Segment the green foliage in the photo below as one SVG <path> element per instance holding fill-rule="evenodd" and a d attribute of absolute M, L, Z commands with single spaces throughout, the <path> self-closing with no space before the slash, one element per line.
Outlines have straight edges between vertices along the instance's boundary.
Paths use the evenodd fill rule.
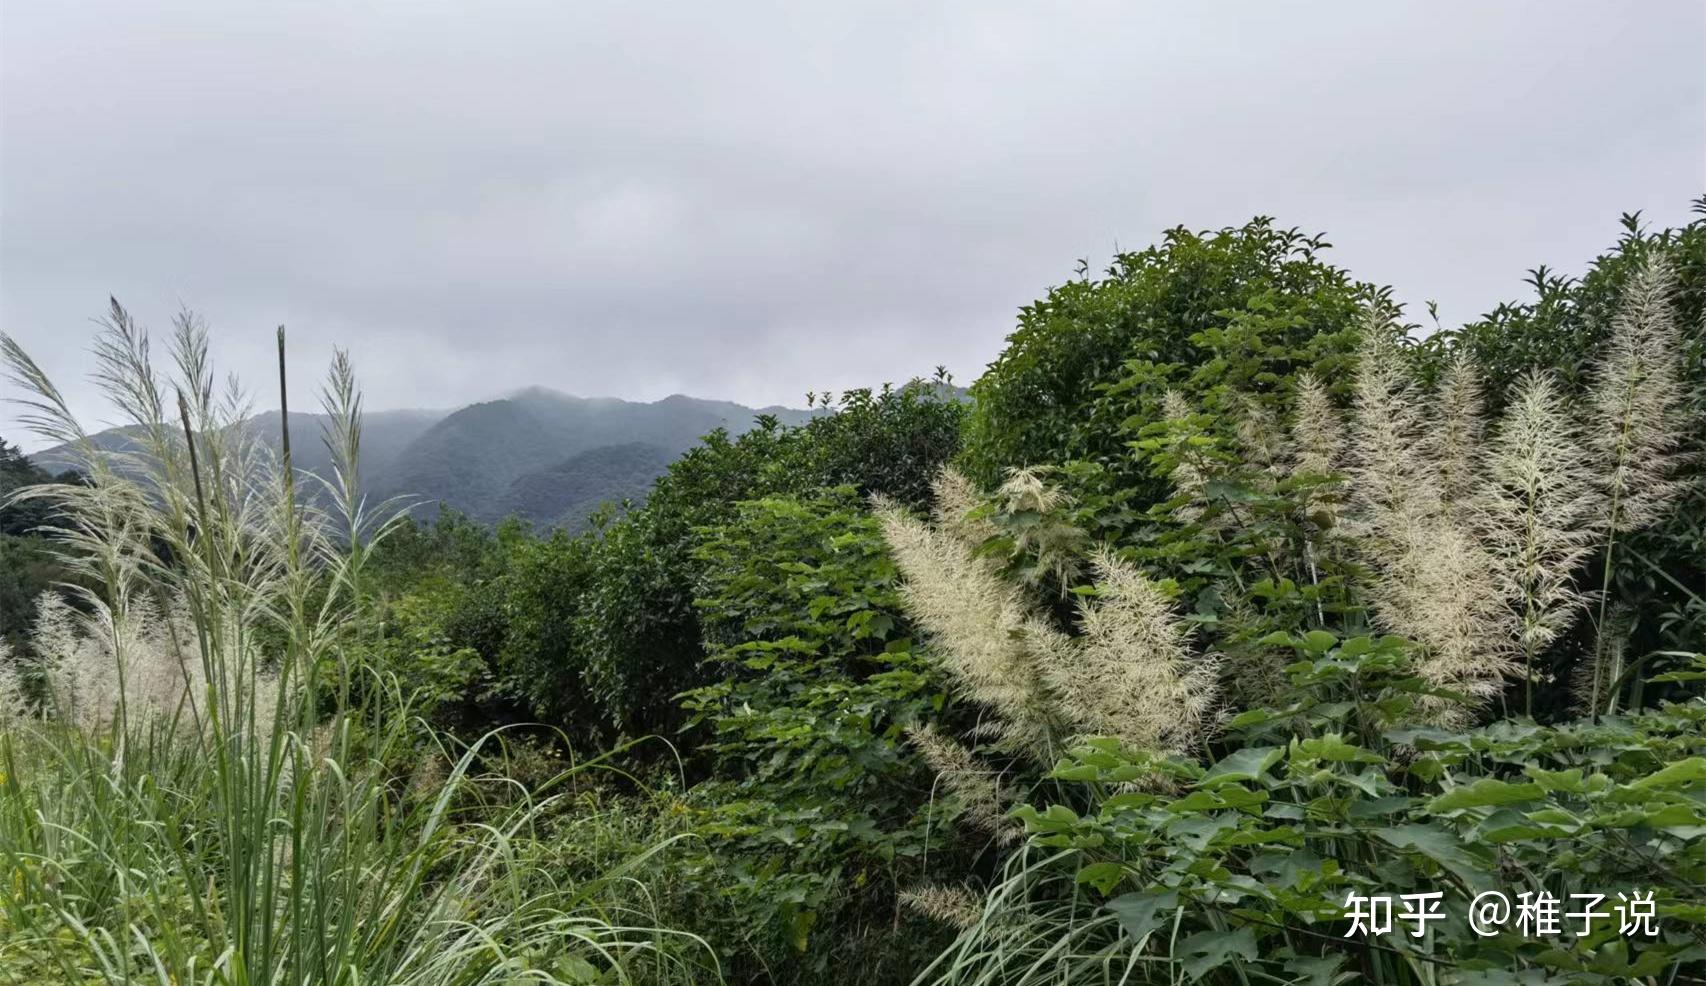
<path fill-rule="evenodd" d="M 28 629 L 34 623 L 38 595 L 71 576 L 39 532 L 54 520 L 54 511 L 47 501 L 17 498 L 16 494 L 24 487 L 53 482 L 80 482 L 80 477 L 68 471 L 57 476 L 35 466 L 19 449 L 0 438 L 0 642 L 17 654 L 28 655 Z"/>
<path fill-rule="evenodd" d="M 709 879 L 720 883 L 732 929 L 746 929 L 762 955 L 791 969 L 784 981 L 821 982 L 835 973 L 858 967 L 868 983 L 894 978 L 921 958 L 890 936 L 875 940 L 842 937 L 845 929 L 896 922 L 897 892 L 922 878 L 931 780 L 905 739 L 906 729 L 939 717 L 945 695 L 931 662 L 917 650 L 899 604 L 896 569 L 887 555 L 878 525 L 848 487 L 802 499 L 772 498 L 741 504 L 735 517 L 708 530 L 695 556 L 704 568 L 700 612 L 708 651 L 722 679 L 687 693 L 686 705 L 709 730 L 716 780 L 696 786 L 692 800 L 704 808 L 697 829 L 705 836 Z M 938 830 L 937 859 L 948 857 Z M 814 934 L 820 924 L 836 930 Z"/>
<path fill-rule="evenodd" d="M 962 405 L 937 387 L 912 386 L 845 393 L 838 409 L 794 429 L 769 416 L 738 438 L 717 430 L 676 460 L 654 486 L 644 506 L 596 527 L 586 537 L 539 549 L 538 566 L 518 568 L 511 581 L 518 609 L 530 621 L 524 634 L 508 646 L 504 663 L 514 688 L 552 722 L 577 722 L 588 718 L 583 696 L 610 730 L 630 735 L 673 732 L 682 721 L 675 694 L 711 680 L 717 669 L 705 666 L 699 615 L 694 606 L 702 562 L 696 555 L 701 530 L 728 521 L 742 500 L 812 491 L 838 485 L 910 500 L 924 497 L 930 474 L 957 451 Z M 566 556 L 584 552 L 584 564 Z"/>
<path fill-rule="evenodd" d="M 1446 354 L 1465 350 L 1484 368 L 1493 393 L 1502 393 L 1531 367 L 1553 368 L 1564 382 L 1577 391 L 1587 386 L 1594 356 L 1603 344 L 1630 275 L 1655 253 L 1669 258 L 1678 276 L 1677 301 L 1683 326 L 1698 326 L 1706 307 L 1706 197 L 1695 202 L 1696 219 L 1676 229 L 1649 230 L 1635 213 L 1622 216 L 1622 235 L 1610 250 L 1589 262 L 1581 278 L 1567 278 L 1543 266 L 1529 272 L 1528 282 L 1535 296 L 1527 301 L 1502 303 L 1484 317 L 1460 327 L 1430 334 L 1422 351 L 1436 372 Z M 1706 383 L 1706 351 L 1697 341 L 1684 361 L 1696 384 Z"/>
<path fill-rule="evenodd" d="M 582 604 L 594 574 L 592 545 L 559 530 L 544 540 L 521 539 L 507 555 L 501 590 L 502 641 L 495 653 L 503 690 L 522 699 L 537 714 L 575 737 L 598 733 L 596 725 L 578 721 L 594 708 L 587 695 L 584 679 L 585 668 L 574 663 L 585 651 L 579 636 L 585 632 Z"/>
<path fill-rule="evenodd" d="M 1079 279 L 1052 289 L 1047 297 L 1025 308 L 1004 352 L 971 388 L 975 410 L 968 421 L 964 462 L 972 476 L 988 486 L 1007 468 L 1085 461 L 1125 484 L 1145 485 L 1129 466 L 1125 443 L 1134 428 L 1161 419 L 1160 402 L 1166 389 L 1178 389 L 1212 411 L 1230 410 L 1229 394 L 1283 392 L 1292 373 L 1312 367 L 1326 380 L 1339 380 L 1356 343 L 1358 307 L 1386 296 L 1318 258 L 1328 244 L 1320 237 L 1279 229 L 1262 217 L 1243 227 L 1195 234 L 1180 227 L 1167 232 L 1159 246 L 1118 255 L 1101 280 Z"/>
<path fill-rule="evenodd" d="M 1133 980 L 1238 982 L 1345 974 L 1377 982 L 1523 982 L 1612 983 L 1676 972 L 1706 960 L 1706 914 L 1697 895 L 1706 872 L 1706 702 L 1699 698 L 1628 716 L 1546 726 L 1510 719 L 1463 733 L 1399 725 L 1427 687 L 1409 673 L 1401 640 L 1313 635 L 1269 641 L 1295 658 L 1288 669 L 1294 687 L 1281 705 L 1238 715 L 1217 747 L 1227 751 L 1207 766 L 1127 752 L 1111 741 L 1092 741 L 1072 751 L 1055 772 L 1069 801 L 1020 810 L 1030 834 L 1030 855 L 1048 862 L 1011 871 L 1006 925 L 976 929 L 944 957 L 941 982 L 1053 983 L 1099 981 L 1096 970 L 1134 969 Z M 1558 937 L 1516 931 L 1481 938 L 1468 925 L 1469 903 L 1490 889 L 1508 895 L 1549 893 L 1564 903 L 1558 913 L 1582 908 L 1571 894 L 1603 894 L 1595 909 L 1612 912 L 1619 893 L 1655 893 L 1659 937 L 1622 936 L 1615 916 L 1578 939 L 1572 920 Z M 1350 894 L 1391 896 L 1439 891 L 1445 915 L 1420 939 L 1405 934 L 1347 936 L 1346 901 Z M 1025 920 L 1057 937 L 1063 965 L 1038 969 L 1034 952 L 1012 946 Z M 1063 885 L 1056 874 L 1070 874 L 1078 907 L 1070 915 L 1054 902 Z"/>
<path fill-rule="evenodd" d="M 223 944 L 262 982 L 277 955 L 308 979 L 311 955 L 340 953 L 366 981 L 900 983 L 1337 982 L 1492 983 L 1679 982 L 1706 963 L 1706 665 L 1693 658 L 1706 636 L 1706 504 L 1695 459 L 1668 519 L 1617 544 L 1607 604 L 1616 619 L 1580 619 L 1542 656 L 1530 719 L 1507 714 L 1496 673 L 1478 704 L 1430 669 L 1434 643 L 1390 635 L 1393 583 L 1435 562 L 1428 540 L 1378 542 L 1358 501 L 1358 454 L 1302 455 L 1300 394 L 1332 422 L 1348 402 L 1364 310 L 1390 299 L 1320 259 L 1327 243 L 1260 219 L 1238 229 L 1179 230 L 1026 308 L 1007 349 L 964 401 L 947 380 L 842 394 L 837 407 L 720 431 L 735 407 L 669 399 L 656 419 L 538 392 L 465 410 L 432 428 L 413 418 L 397 474 L 476 490 L 483 520 L 507 509 L 567 520 L 604 488 L 627 492 L 580 529 L 536 535 L 518 520 L 493 529 L 456 513 L 396 526 L 373 551 L 326 534 L 304 555 L 278 554 L 272 527 L 231 531 L 230 518 L 290 515 L 204 506 L 191 494 L 176 431 L 139 424 L 118 437 L 164 450 L 171 550 L 136 538 L 119 546 L 113 571 L 185 587 L 249 634 L 231 643 L 249 663 L 320 676 L 313 701 L 281 712 L 270 747 L 240 735 L 186 749 L 135 726 L 98 737 L 39 722 L 0 733 L 0 920 L 29 936 L 0 954 L 40 981 L 158 976 L 209 979 Z M 1397 360 L 1425 391 L 1460 353 L 1484 367 L 1492 408 L 1533 367 L 1556 370 L 1565 401 L 1578 401 L 1633 270 L 1659 252 L 1678 270 L 1692 403 L 1706 413 L 1706 221 L 1652 234 L 1630 220 L 1626 236 L 1576 282 L 1535 272 L 1536 299 L 1408 345 Z M 1554 894 L 1656 891 L 1658 938 L 1474 936 L 1464 910 L 1481 889 Z M 1425 938 L 1345 936 L 1347 896 L 1442 891 L 1447 915 Z M 55 572 L 15 507 L 0 507 L 0 612 L 11 620 Z M 1616 638 L 1615 714 L 1576 717 L 1564 673 Z M 1463 583 L 1401 600 L 1412 623 L 1476 614 L 1441 601 Z M 0 442 L 0 483 L 40 482 L 40 473 Z M 957 457 L 992 494 L 946 480 L 935 504 L 930 482 Z M 1046 697 L 1037 743 L 1002 720 Z M 918 556 L 890 553 L 871 495 L 899 504 L 881 513 Z M 315 891 L 310 915 L 270 910 Z M 1502 657 L 1501 645 L 1473 639 L 1462 653 Z M 1602 561 L 1571 555 L 1564 581 Z M 210 455 L 231 432 L 206 428 Z"/>
<path fill-rule="evenodd" d="M 594 448 L 516 478 L 502 496 L 479 510 L 482 518 L 522 517 L 544 528 L 560 527 L 575 533 L 588 527 L 603 503 L 643 502 L 651 486 L 677 455 L 677 450 L 640 442 Z"/>

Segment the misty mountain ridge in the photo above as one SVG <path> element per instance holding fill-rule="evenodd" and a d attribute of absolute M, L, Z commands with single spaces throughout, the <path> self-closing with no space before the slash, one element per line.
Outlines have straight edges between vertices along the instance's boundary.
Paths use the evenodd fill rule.
<path fill-rule="evenodd" d="M 431 516 L 441 505 L 491 523 L 513 514 L 540 526 L 580 527 L 601 502 L 641 501 L 671 461 L 715 429 L 737 435 L 755 426 L 761 415 L 773 416 L 784 425 L 800 425 L 823 411 L 773 406 L 753 408 L 733 402 L 675 394 L 653 402 L 573 395 L 534 385 L 504 397 L 451 410 L 370 411 L 363 415 L 362 460 L 363 485 L 373 499 L 407 497 L 416 516 Z M 330 477 L 330 455 L 320 438 L 328 418 L 314 412 L 290 413 L 293 464 L 300 470 Z M 244 426 L 261 442 L 279 448 L 279 411 L 266 411 L 249 418 Z M 135 426 L 103 430 L 93 437 L 98 447 L 115 451 L 134 448 Z M 55 472 L 76 465 L 64 446 L 41 451 L 30 458 Z"/>

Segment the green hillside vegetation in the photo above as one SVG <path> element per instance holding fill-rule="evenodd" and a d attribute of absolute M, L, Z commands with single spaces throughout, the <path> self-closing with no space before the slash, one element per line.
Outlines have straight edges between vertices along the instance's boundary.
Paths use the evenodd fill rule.
<path fill-rule="evenodd" d="M 597 447 L 570 457 L 554 465 L 524 474 L 511 482 L 509 488 L 478 516 L 493 522 L 512 516 L 531 520 L 549 527 L 559 527 L 575 532 L 587 524 L 601 505 L 643 501 L 654 481 L 663 474 L 677 453 L 659 446 L 639 443 Z"/>
<path fill-rule="evenodd" d="M 506 399 L 471 405 L 454 411 L 402 410 L 364 413 L 360 463 L 366 490 L 379 501 L 399 498 L 419 517 L 432 517 L 442 506 L 493 523 L 513 515 L 542 529 L 560 525 L 575 531 L 585 526 L 600 506 L 642 499 L 668 462 L 714 429 L 740 434 L 768 416 L 790 426 L 810 419 L 812 410 L 775 407 L 754 409 L 730 402 L 675 396 L 651 403 L 577 397 L 535 387 Z M 320 437 L 330 422 L 327 415 L 292 411 L 293 467 L 323 479 L 332 477 L 332 453 Z M 120 452 L 143 450 L 146 430 L 134 425 L 106 430 L 90 437 L 96 448 Z M 243 432 L 277 452 L 281 432 L 279 412 L 266 410 L 242 421 Z M 78 451 L 62 444 L 32 455 L 32 461 L 50 471 L 77 467 Z M 122 310 L 108 315 L 108 323 L 129 318 Z M 311 495 L 321 487 L 305 481 L 300 490 Z"/>
<path fill-rule="evenodd" d="M 1579 279 L 1534 271 L 1534 294 L 1462 327 L 1421 333 L 1382 289 L 1332 265 L 1326 241 L 1259 219 L 1236 229 L 1167 231 L 1160 242 L 1046 291 L 966 396 L 947 376 L 845 393 L 788 416 L 678 398 L 640 406 L 532 392 L 449 414 L 396 451 L 382 489 L 466 489 L 476 510 L 387 515 L 349 479 L 363 433 L 352 369 L 340 356 L 323 386 L 335 484 L 307 498 L 270 469 L 219 405 L 193 397 L 181 409 L 142 364 L 139 332 L 116 315 L 97 356 L 129 406 L 145 457 L 121 469 L 78 429 L 30 358 L 6 339 L 5 362 L 87 480 L 53 483 L 11 454 L 9 511 L 41 510 L 57 531 L 7 533 L 74 587 L 42 595 L 0 659 L 0 980 L 24 983 L 740 984 L 977 986 L 1691 984 L 1706 973 L 1706 198 L 1687 226 L 1650 230 L 1636 218 Z M 1347 910 L 1356 896 L 1438 893 L 1442 916 L 1421 935 L 1354 932 Z M 1471 930 L 1470 903 L 1486 891 L 1559 900 L 1559 932 Z M 174 339 L 183 394 L 206 395 L 205 337 L 192 326 Z M 551 530 L 603 488 L 632 487 L 660 470 L 629 506 Z M 1596 894 L 1603 919 L 1564 918 Z"/>
<path fill-rule="evenodd" d="M 512 490 L 537 488 L 530 475 L 553 471 L 568 458 L 600 448 L 649 445 L 674 453 L 684 451 L 709 432 L 721 428 L 737 434 L 753 426 L 760 412 L 733 403 L 674 396 L 652 403 L 580 398 L 535 387 L 507 399 L 471 405 L 448 415 L 404 449 L 389 467 L 371 481 L 377 495 L 419 497 L 430 511 L 435 501 L 477 516 L 489 516 Z M 618 499 L 632 491 L 625 479 L 589 502 Z M 561 510 L 521 516 L 541 525 L 559 520 Z M 810 412 L 773 409 L 788 424 L 804 420 Z M 614 464 L 623 454 L 611 453 L 602 458 L 620 474 L 629 470 Z M 641 453 L 635 466 L 651 457 Z"/>

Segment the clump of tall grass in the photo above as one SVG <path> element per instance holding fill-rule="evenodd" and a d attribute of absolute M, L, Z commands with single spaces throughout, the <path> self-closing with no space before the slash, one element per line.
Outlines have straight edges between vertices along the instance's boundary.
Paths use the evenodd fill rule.
<path fill-rule="evenodd" d="M 1596 601 L 1599 607 L 1589 673 L 1574 675 L 1589 691 L 1580 704 L 1594 710 L 1616 701 L 1606 693 L 1618 675 L 1614 627 L 1606 612 L 1612 567 L 1622 539 L 1660 520 L 1681 494 L 1689 426 L 1671 274 L 1663 259 L 1654 258 L 1633 274 L 1592 375 L 1595 383 L 1586 401 L 1572 403 L 1549 371 L 1537 368 L 1517 382 L 1499 419 L 1488 420 L 1476 366 L 1461 353 L 1451 362 L 1432 396 L 1419 393 L 1389 325 L 1379 317 L 1370 325 L 1357 374 L 1349 484 L 1363 556 L 1377 575 L 1370 592 L 1374 617 L 1388 630 L 1411 638 L 1421 650 L 1419 669 L 1431 683 L 1467 697 L 1467 703 L 1434 705 L 1441 719 L 1465 721 L 1503 692 L 1506 681 L 1521 681 L 1524 711 L 1533 712 L 1545 654 Z M 1603 583 L 1597 594 L 1582 586 L 1583 569 L 1596 554 L 1602 559 Z"/>
<path fill-rule="evenodd" d="M 609 889 L 626 874 L 572 876 L 551 871 L 540 825 L 560 804 L 547 790 L 490 799 L 472 779 L 493 743 L 486 739 L 456 750 L 417 719 L 396 683 L 350 659 L 364 630 L 362 584 L 366 556 L 393 526 L 395 512 L 368 504 L 359 486 L 360 399 L 347 358 L 337 357 L 323 393 L 332 476 L 299 476 L 291 469 L 288 430 L 275 451 L 247 426 L 249 402 L 235 384 L 216 388 L 204 325 L 190 314 L 176 320 L 165 375 L 156 368 L 148 337 L 115 302 L 95 347 L 96 378 L 128 426 L 135 444 L 118 452 L 99 448 L 53 383 L 12 339 L 0 335 L 0 353 L 35 432 L 71 447 L 88 482 L 30 487 L 17 495 L 50 502 L 56 520 L 50 531 L 76 579 L 46 600 L 35 638 L 45 695 L 22 700 L 15 675 L 1 680 L 9 723 L 0 737 L 1 964 L 47 981 L 174 984 L 457 983 L 685 981 L 715 974 L 715 963 L 693 937 L 664 930 Z M 423 751 L 440 767 L 429 787 L 417 782 Z M 279 330 L 280 386 L 284 387 L 284 330 Z"/>

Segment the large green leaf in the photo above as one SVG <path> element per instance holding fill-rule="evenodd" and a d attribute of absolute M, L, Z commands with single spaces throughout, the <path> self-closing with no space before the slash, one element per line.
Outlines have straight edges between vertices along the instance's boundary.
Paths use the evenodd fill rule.
<path fill-rule="evenodd" d="M 1415 851 L 1433 860 L 1468 886 L 1477 890 L 1490 888 L 1492 884 L 1492 860 L 1477 855 L 1464 846 L 1456 834 L 1444 828 L 1425 824 L 1407 824 L 1373 831 L 1374 836 L 1398 848 Z"/>
<path fill-rule="evenodd" d="M 1229 931 L 1209 930 L 1192 935 L 1179 943 L 1174 957 L 1181 961 L 1181 966 L 1187 977 L 1194 981 L 1236 957 L 1245 961 L 1256 961 L 1259 952 L 1254 930 L 1248 926 Z"/>
<path fill-rule="evenodd" d="M 1146 890 L 1122 895 L 1108 902 L 1105 907 L 1115 914 L 1123 930 L 1134 939 L 1140 941 L 1163 924 L 1173 919 L 1173 913 L 1179 905 L 1179 899 L 1176 891 L 1153 888 Z"/>
<path fill-rule="evenodd" d="M 1214 787 L 1226 783 L 1252 781 L 1263 775 L 1284 756 L 1285 750 L 1278 747 L 1245 747 L 1237 750 L 1215 763 L 1204 776 L 1200 783 L 1201 787 Z"/>
<path fill-rule="evenodd" d="M 1429 810 L 1438 813 L 1453 812 L 1471 808 L 1507 805 L 1538 800 L 1544 797 L 1545 789 L 1538 783 L 1515 784 L 1491 778 L 1482 778 L 1471 784 L 1455 788 L 1432 800 L 1428 806 Z"/>

